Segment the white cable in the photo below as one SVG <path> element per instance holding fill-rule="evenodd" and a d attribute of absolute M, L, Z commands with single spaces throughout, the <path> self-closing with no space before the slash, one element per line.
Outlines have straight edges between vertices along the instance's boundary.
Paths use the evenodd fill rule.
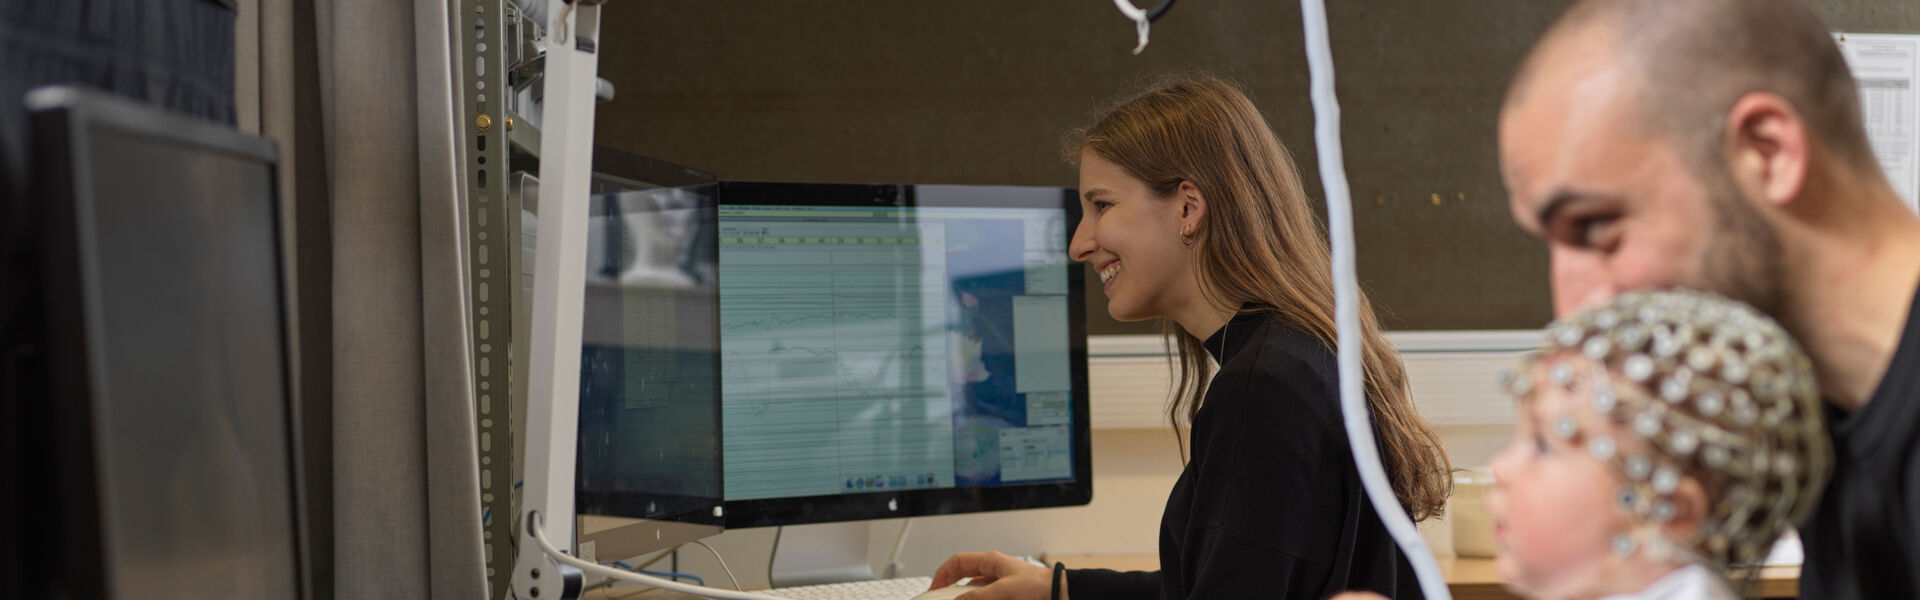
<path fill-rule="evenodd" d="M 1138 38 L 1138 44 L 1132 52 L 1136 55 L 1140 54 L 1148 44 L 1150 27 L 1151 23 L 1145 10 L 1137 8 L 1128 0 L 1113 0 L 1116 6 L 1124 16 L 1136 23 Z"/>
<path fill-rule="evenodd" d="M 902 519 L 902 526 L 892 550 L 887 565 L 886 577 L 890 579 L 900 577 L 899 572 L 901 568 L 900 559 L 912 522 L 911 518 Z"/>
<path fill-rule="evenodd" d="M 714 558 L 728 578 L 735 590 L 741 590 L 741 587 L 737 579 L 726 564 L 720 554 L 713 548 L 702 540 L 694 540 L 691 543 L 706 549 Z"/>
<path fill-rule="evenodd" d="M 633 566 L 621 566 L 625 570 L 635 572 L 645 571 L 650 566 L 668 558 L 675 552 L 686 544 L 682 544 L 660 552 L 653 558 Z M 583 591 L 611 585 L 615 580 L 606 579 L 585 587 Z M 612 563 L 604 563 L 602 564 L 612 565 Z M 735 585 L 737 590 L 739 585 Z"/>
<path fill-rule="evenodd" d="M 529 514 L 533 522 L 531 533 L 535 541 L 548 556 L 557 562 L 580 569 L 583 574 L 590 574 L 613 579 L 617 579 L 690 595 L 721 600 L 788 600 L 776 596 L 686 584 L 665 579 L 596 564 L 571 556 L 554 547 L 544 536 L 543 517 L 539 512 L 533 512 Z"/>
<path fill-rule="evenodd" d="M 1385 475 L 1373 435 L 1361 368 L 1362 339 L 1360 335 L 1350 192 L 1345 174 L 1340 137 L 1339 113 L 1325 10 L 1322 0 L 1301 0 L 1310 82 L 1320 172 L 1325 191 L 1332 252 L 1332 272 L 1335 285 L 1339 388 L 1346 431 L 1357 469 L 1372 506 L 1413 567 L 1427 600 L 1450 600 L 1451 594 L 1425 541 L 1398 502 Z"/>

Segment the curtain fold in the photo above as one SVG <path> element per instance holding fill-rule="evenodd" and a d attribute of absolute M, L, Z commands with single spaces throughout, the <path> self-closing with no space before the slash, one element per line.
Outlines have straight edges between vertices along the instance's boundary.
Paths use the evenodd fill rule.
<path fill-rule="evenodd" d="M 293 190 L 301 321 L 301 370 L 308 466 L 309 491 L 314 500 L 309 519 L 315 598 L 481 598 L 485 593 L 467 308 L 463 204 L 454 95 L 459 76 L 452 57 L 452 0 L 245 0 L 257 3 L 252 61 L 257 108 L 241 111 L 294 158 L 283 179 Z M 249 75 L 242 73 L 239 98 L 248 99 Z"/>
<path fill-rule="evenodd" d="M 419 120 L 419 203 L 423 325 L 427 333 L 421 349 L 424 359 L 428 484 L 429 583 L 435 597 L 479 598 L 486 594 L 477 457 L 475 401 L 473 386 L 465 233 L 463 186 L 460 175 L 459 112 L 455 101 L 458 54 L 452 51 L 453 21 L 449 4 L 458 0 L 414 0 L 414 18 L 417 96 Z"/>
<path fill-rule="evenodd" d="M 300 430 L 302 480 L 305 503 L 305 559 L 310 599 L 334 598 L 332 562 L 333 536 L 332 470 L 331 263 L 330 204 L 325 177 L 318 86 L 313 0 L 238 0 L 235 112 L 241 129 L 276 140 L 280 150 L 279 189 L 284 210 L 282 217 L 292 251 L 285 261 L 293 288 L 287 303 L 289 317 L 295 320 L 291 365 Z"/>

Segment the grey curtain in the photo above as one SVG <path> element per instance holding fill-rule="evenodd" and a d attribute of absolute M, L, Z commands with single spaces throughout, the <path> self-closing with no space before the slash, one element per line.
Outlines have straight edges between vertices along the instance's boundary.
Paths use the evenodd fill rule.
<path fill-rule="evenodd" d="M 453 0 L 241 0 L 237 84 L 239 121 L 279 140 L 284 157 L 283 192 L 293 197 L 300 332 L 299 372 L 309 494 L 310 560 L 316 598 L 481 598 L 485 593 L 465 277 L 463 200 L 460 196 L 454 88 L 460 74 L 451 54 Z"/>

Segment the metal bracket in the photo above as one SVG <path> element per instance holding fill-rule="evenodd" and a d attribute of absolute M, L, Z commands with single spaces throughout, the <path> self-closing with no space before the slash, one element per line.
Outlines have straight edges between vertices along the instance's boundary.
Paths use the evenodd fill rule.
<path fill-rule="evenodd" d="M 454 55 L 462 57 L 463 77 L 456 94 L 466 116 L 458 142 L 466 146 L 462 174 L 466 192 L 469 300 L 474 390 L 482 506 L 484 555 L 490 599 L 505 599 L 511 579 L 514 458 L 510 419 L 511 368 L 510 364 L 512 299 L 517 273 L 509 244 L 519 232 L 512 227 L 518 210 L 507 206 L 508 138 L 507 104 L 510 96 L 505 49 L 506 0 L 460 0 L 454 10 L 458 26 L 453 37 Z"/>

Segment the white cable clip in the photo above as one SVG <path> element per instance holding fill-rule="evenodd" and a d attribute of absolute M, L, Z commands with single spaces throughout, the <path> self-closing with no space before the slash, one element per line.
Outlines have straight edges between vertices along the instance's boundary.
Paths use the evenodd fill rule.
<path fill-rule="evenodd" d="M 1128 0 L 1114 0 L 1116 7 L 1122 12 L 1124 16 L 1136 23 L 1138 35 L 1138 44 L 1132 52 L 1136 55 L 1140 54 L 1149 43 L 1149 34 L 1151 22 L 1146 11 L 1136 7 Z"/>

